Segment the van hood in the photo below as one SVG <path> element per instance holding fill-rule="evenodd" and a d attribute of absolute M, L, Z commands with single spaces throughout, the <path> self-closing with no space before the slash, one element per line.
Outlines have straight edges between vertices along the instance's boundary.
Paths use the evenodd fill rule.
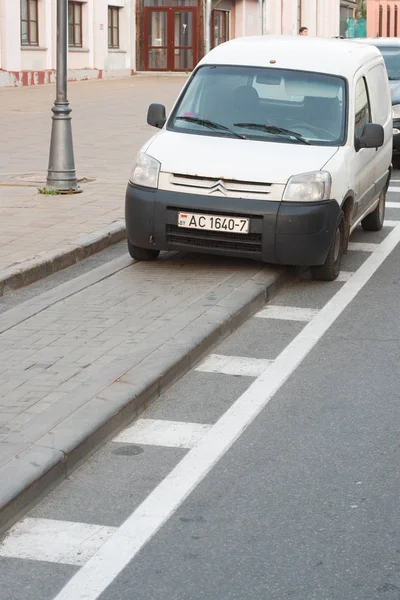
<path fill-rule="evenodd" d="M 330 146 L 310 146 L 298 143 L 282 143 L 248 140 L 242 140 L 237 138 L 215 137 L 164 131 L 157 134 L 146 148 L 146 152 L 161 163 L 161 171 L 171 173 L 209 178 L 249 181 L 263 183 L 286 184 L 291 175 L 321 170 L 339 148 Z"/>

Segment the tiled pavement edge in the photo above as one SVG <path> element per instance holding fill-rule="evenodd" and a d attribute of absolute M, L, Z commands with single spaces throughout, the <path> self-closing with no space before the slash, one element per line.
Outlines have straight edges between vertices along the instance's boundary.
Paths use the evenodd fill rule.
<path fill-rule="evenodd" d="M 162 102 L 170 109 L 187 76 L 172 77 L 138 76 L 121 79 L 74 83 L 68 88 L 71 105 L 76 170 L 83 193 L 75 195 L 39 195 L 37 188 L 44 186 L 48 159 L 52 107 L 55 95 L 55 85 L 0 89 L 0 225 L 0 296 L 8 291 L 30 283 L 72 264 L 124 238 L 124 200 L 126 185 L 133 159 L 139 148 L 156 131 L 146 124 L 147 108 L 152 101 Z"/>
<path fill-rule="evenodd" d="M 17 289 L 30 284 L 69 266 L 124 239 L 126 235 L 124 216 L 124 204 L 126 181 L 99 180 L 81 183 L 82 194 L 49 196 L 38 193 L 38 187 L 45 186 L 45 176 L 41 176 L 36 187 L 25 183 L 23 179 L 17 180 L 0 175 L 0 297 L 9 291 Z M 10 246 L 8 254 L 6 247 Z"/>
<path fill-rule="evenodd" d="M 57 249 L 46 251 L 33 259 L 15 264 L 3 270 L 0 270 L 0 297 L 8 292 L 30 284 L 70 266 L 122 240 L 126 237 L 126 229 L 124 220 L 120 220 L 112 223 L 110 225 L 83 236 Z"/>
<path fill-rule="evenodd" d="M 2 436 L 0 459 L 0 532 L 3 531 L 46 492 L 66 477 L 101 444 L 125 425 L 200 359 L 202 355 L 228 335 L 272 297 L 285 278 L 284 270 L 255 267 L 240 270 L 179 311 L 152 335 L 137 344 L 134 354 L 124 360 L 115 361 L 68 393 L 60 400 L 39 414 L 37 419 L 23 425 L 11 436 Z"/>

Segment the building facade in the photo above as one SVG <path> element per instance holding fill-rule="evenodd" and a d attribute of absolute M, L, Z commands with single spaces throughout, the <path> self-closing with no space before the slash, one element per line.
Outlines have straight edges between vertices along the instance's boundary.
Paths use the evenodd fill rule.
<path fill-rule="evenodd" d="M 176 71 L 189 72 L 208 49 L 235 37 L 264 34 L 297 34 L 301 25 L 307 26 L 311 35 L 334 37 L 340 34 L 340 0 L 68 0 L 69 51 L 68 56 L 69 80 L 76 80 L 129 75 L 138 71 Z M 33 85 L 54 81 L 56 60 L 56 0 L 0 0 L 0 85 Z"/>
<path fill-rule="evenodd" d="M 400 34 L 400 0 L 366 0 L 367 8 L 367 33 L 368 37 L 398 37 Z"/>
<path fill-rule="evenodd" d="M 70 80 L 120 76 L 131 74 L 135 64 L 136 35 L 135 26 L 135 0 L 75 0 L 68 2 L 68 24 L 69 42 L 68 63 Z M 27 85 L 50 82 L 55 79 L 56 55 L 56 0 L 0 0 L 0 85 Z"/>

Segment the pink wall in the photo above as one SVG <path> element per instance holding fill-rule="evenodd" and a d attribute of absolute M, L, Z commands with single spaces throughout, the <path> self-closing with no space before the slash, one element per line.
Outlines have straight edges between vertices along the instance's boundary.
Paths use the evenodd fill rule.
<path fill-rule="evenodd" d="M 400 36 L 400 0 L 367 0 L 367 37 L 376 37 L 380 34 L 379 27 L 380 18 L 379 16 L 381 13 L 381 37 L 391 37 Z M 395 25 L 396 13 L 397 11 L 397 32 Z"/>

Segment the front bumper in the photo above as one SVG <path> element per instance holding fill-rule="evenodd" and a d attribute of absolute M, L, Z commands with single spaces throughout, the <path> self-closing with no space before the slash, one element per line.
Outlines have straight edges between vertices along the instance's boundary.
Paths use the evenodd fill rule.
<path fill-rule="evenodd" d="M 261 260 L 266 263 L 302 266 L 320 265 L 324 263 L 330 246 L 340 209 L 338 203 L 334 200 L 307 204 L 252 200 L 233 198 L 213 197 L 142 188 L 129 183 L 126 192 L 125 214 L 127 233 L 130 242 L 135 246 L 160 250 L 175 250 L 201 252 Z M 250 230 L 248 234 L 204 231 L 177 227 L 178 211 L 197 212 L 230 216 L 241 216 L 250 218 Z"/>

